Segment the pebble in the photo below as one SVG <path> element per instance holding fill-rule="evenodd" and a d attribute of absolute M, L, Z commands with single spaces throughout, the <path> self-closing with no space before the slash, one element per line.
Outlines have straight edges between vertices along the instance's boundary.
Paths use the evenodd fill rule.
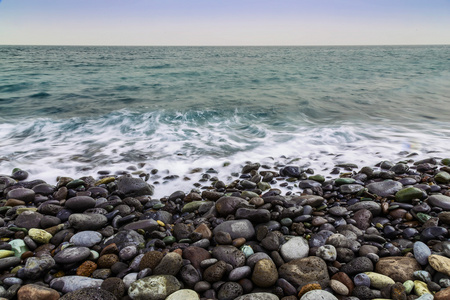
<path fill-rule="evenodd" d="M 280 249 L 280 253 L 284 260 L 288 262 L 289 261 L 301 258 L 304 258 L 308 256 L 309 251 L 309 247 L 308 243 L 304 238 L 300 237 L 294 237 L 290 239 L 286 242 L 286 243 L 282 245 Z"/>
<path fill-rule="evenodd" d="M 131 299 L 136 300 L 161 300 L 165 299 L 171 294 L 181 289 L 181 285 L 177 278 L 171 275 L 152 275 L 135 281 L 131 284 L 128 290 L 128 294 Z"/>

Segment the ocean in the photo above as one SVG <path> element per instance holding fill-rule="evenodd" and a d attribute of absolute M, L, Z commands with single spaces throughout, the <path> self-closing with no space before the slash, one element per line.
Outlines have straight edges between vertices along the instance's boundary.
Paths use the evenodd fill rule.
<path fill-rule="evenodd" d="M 245 162 L 259 162 L 269 166 L 294 164 L 328 177 L 336 164 L 353 163 L 359 167 L 372 166 L 383 160 L 395 161 L 450 156 L 450 46 L 437 46 L 243 47 L 150 47 L 0 46 L 0 174 L 11 174 L 12 168 L 20 168 L 30 173 L 29 179 L 43 179 L 54 185 L 58 176 L 78 177 L 110 173 L 150 174 L 148 182 L 155 186 L 155 196 L 163 196 L 180 189 L 189 192 L 206 172 L 226 182 L 237 179 L 231 175 L 240 171 Z"/>

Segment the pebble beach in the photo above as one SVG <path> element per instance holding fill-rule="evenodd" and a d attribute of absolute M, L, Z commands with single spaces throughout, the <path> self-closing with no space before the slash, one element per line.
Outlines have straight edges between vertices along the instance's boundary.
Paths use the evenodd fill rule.
<path fill-rule="evenodd" d="M 432 157 L 420 160 L 408 155 L 402 162 L 381 161 L 373 166 L 358 166 L 352 163 L 338 164 L 331 171 L 304 169 L 296 165 L 244 163 L 240 171 L 229 175 L 226 180 L 215 175 L 214 169 L 198 167 L 192 171 L 203 174 L 190 190 L 170 190 L 170 183 L 164 186 L 166 197 L 155 197 L 152 176 L 158 175 L 158 170 L 139 174 L 101 172 L 80 178 L 58 177 L 56 186 L 41 180 L 28 180 L 27 170 L 14 169 L 10 174 L 0 175 L 0 299 L 106 299 L 110 300 L 129 299 L 172 300 L 176 299 L 301 300 L 430 299 L 450 299 L 450 245 L 448 228 L 450 224 L 450 159 Z"/>

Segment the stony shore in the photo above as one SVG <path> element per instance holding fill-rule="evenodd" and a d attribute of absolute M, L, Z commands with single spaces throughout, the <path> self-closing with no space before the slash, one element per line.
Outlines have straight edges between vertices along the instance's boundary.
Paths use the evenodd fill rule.
<path fill-rule="evenodd" d="M 448 228 L 450 224 L 450 159 L 431 158 L 419 161 L 407 158 L 401 162 L 382 161 L 376 166 L 360 168 L 353 164 L 338 165 L 328 174 L 321 175 L 294 165 L 263 165 L 247 162 L 231 182 L 223 182 L 208 170 L 195 169 L 205 175 L 192 191 L 167 191 L 169 196 L 159 199 L 152 198 L 153 186 L 145 181 L 148 176 L 98 174 L 94 177 L 71 178 L 60 177 L 55 187 L 41 180 L 27 181 L 28 172 L 16 169 L 9 175 L 0 175 L 0 298 L 21 300 L 87 299 L 169 299 L 310 300 L 355 299 L 450 299 L 450 245 Z"/>

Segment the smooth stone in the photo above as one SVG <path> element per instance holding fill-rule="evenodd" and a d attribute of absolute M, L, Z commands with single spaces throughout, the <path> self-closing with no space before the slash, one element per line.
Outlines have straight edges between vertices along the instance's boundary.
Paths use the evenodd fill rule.
<path fill-rule="evenodd" d="M 436 206 L 448 211 L 450 210 L 450 197 L 448 196 L 442 195 L 436 194 L 438 195 L 433 195 L 429 196 L 427 202 L 433 206 Z"/>
<path fill-rule="evenodd" d="M 8 257 L 0 259 L 0 270 L 5 270 L 15 266 L 19 265 L 21 261 L 20 257 L 15 257 Z"/>
<path fill-rule="evenodd" d="M 265 288 L 274 285 L 278 278 L 278 274 L 277 267 L 271 259 L 262 259 L 255 264 L 252 276 L 252 282 L 257 286 Z"/>
<path fill-rule="evenodd" d="M 355 275 L 353 280 L 355 285 L 358 286 L 363 286 L 370 287 L 371 283 L 370 277 L 365 273 L 360 273 Z"/>
<path fill-rule="evenodd" d="M 15 252 L 11 250 L 8 250 L 0 249 L 0 259 L 2 258 L 14 256 L 15 254 Z"/>
<path fill-rule="evenodd" d="M 157 266 L 154 268 L 153 273 L 155 275 L 171 275 L 175 276 L 178 273 L 182 266 L 182 257 L 178 254 L 174 252 L 170 252 L 165 255 Z"/>
<path fill-rule="evenodd" d="M 82 231 L 87 230 L 97 230 L 102 228 L 106 225 L 108 221 L 106 216 L 101 214 L 81 214 L 75 213 L 77 214 L 71 214 L 68 220 L 71 226 L 78 230 Z"/>
<path fill-rule="evenodd" d="M 9 191 L 6 195 L 6 199 L 15 199 L 23 201 L 26 203 L 29 203 L 34 201 L 35 197 L 35 193 L 32 189 L 24 188 L 17 188 Z"/>
<path fill-rule="evenodd" d="M 405 292 L 408 294 L 410 294 L 414 287 L 414 281 L 412 280 L 408 280 L 404 282 L 403 285 L 405 288 Z"/>
<path fill-rule="evenodd" d="M 339 187 L 340 192 L 343 194 L 354 194 L 359 192 L 364 189 L 364 186 L 357 184 L 344 184 Z"/>
<path fill-rule="evenodd" d="M 243 266 L 241 267 L 235 268 L 229 273 L 228 277 L 229 281 L 236 281 L 236 282 L 242 279 L 247 277 L 251 274 L 252 270 L 253 269 L 249 266 Z"/>
<path fill-rule="evenodd" d="M 165 300 L 181 300 L 179 299 L 188 300 L 198 300 L 200 299 L 198 295 L 194 290 L 186 289 L 182 289 L 175 292 L 168 296 Z"/>
<path fill-rule="evenodd" d="M 77 233 L 71 237 L 70 242 L 71 243 L 72 243 L 76 246 L 87 247 L 89 248 L 101 242 L 101 241 L 103 237 L 99 232 L 93 231 L 84 231 Z"/>
<path fill-rule="evenodd" d="M 69 264 L 79 262 L 84 260 L 88 258 L 91 254 L 90 249 L 86 247 L 81 247 L 76 246 L 72 247 L 68 247 L 57 253 L 54 257 L 55 262 L 59 264 Z"/>
<path fill-rule="evenodd" d="M 414 243 L 413 251 L 414 255 L 415 258 L 420 265 L 424 266 L 428 264 L 428 258 L 431 254 L 431 250 L 425 243 L 418 241 Z"/>
<path fill-rule="evenodd" d="M 100 279 L 97 279 L 81 276 L 71 275 L 73 276 L 64 276 L 59 278 L 55 278 L 50 281 L 50 287 L 61 292 L 65 294 L 79 289 L 92 287 L 93 288 L 99 288 L 104 280 Z"/>
<path fill-rule="evenodd" d="M 253 225 L 250 221 L 243 219 L 239 220 L 234 220 L 226 221 L 220 224 L 214 228 L 213 233 L 215 234 L 220 231 L 223 231 L 229 233 L 232 239 L 234 239 L 242 237 L 246 239 L 247 240 L 251 240 L 255 234 L 255 230 Z"/>
<path fill-rule="evenodd" d="M 28 231 L 28 234 L 32 240 L 38 243 L 45 244 L 49 243 L 50 240 L 53 236 L 51 234 L 44 230 L 35 228 L 33 228 Z"/>
<path fill-rule="evenodd" d="M 332 290 L 336 293 L 340 295 L 346 296 L 349 295 L 349 290 L 346 285 L 345 285 L 341 282 L 337 280 L 331 279 L 330 282 L 330 286 Z"/>
<path fill-rule="evenodd" d="M 286 243 L 282 245 L 280 249 L 280 253 L 284 260 L 284 261 L 288 262 L 293 260 L 307 257 L 309 252 L 309 248 L 308 241 L 302 237 L 294 237 L 290 239 L 286 242 Z"/>
<path fill-rule="evenodd" d="M 73 211 L 73 212 L 80 213 L 90 208 L 94 208 L 96 203 L 96 200 L 91 197 L 87 196 L 77 196 L 68 199 L 65 204 L 65 208 L 67 208 Z"/>
<path fill-rule="evenodd" d="M 380 204 L 373 201 L 360 201 L 362 202 L 358 202 L 347 207 L 348 210 L 351 211 L 357 211 L 362 209 L 366 209 L 370 211 L 373 215 L 374 216 L 378 216 L 382 211 L 381 206 Z"/>
<path fill-rule="evenodd" d="M 435 181 L 438 183 L 446 184 L 450 183 L 450 174 L 448 172 L 442 171 L 443 172 L 438 172 L 434 177 Z"/>
<path fill-rule="evenodd" d="M 44 255 L 40 257 L 29 257 L 26 261 L 25 265 L 23 269 L 23 273 L 25 278 L 36 280 L 45 275 L 45 273 L 55 266 L 56 263 L 54 259 L 49 255 Z"/>
<path fill-rule="evenodd" d="M 134 222 L 132 222 L 123 226 L 123 229 L 130 230 L 137 230 L 141 229 L 147 232 L 151 232 L 158 229 L 159 228 L 159 224 L 155 220 L 151 219 L 146 219 L 148 220 L 141 220 Z"/>
<path fill-rule="evenodd" d="M 421 199 L 424 197 L 424 193 L 421 189 L 414 187 L 408 187 L 399 191 L 395 194 L 396 200 L 396 201 L 401 202 L 410 202 L 414 199 Z"/>
<path fill-rule="evenodd" d="M 256 293 L 253 293 L 240 296 L 234 299 L 235 300 L 279 300 L 278 296 L 274 295 L 275 294 L 264 292 L 260 292 Z"/>
<path fill-rule="evenodd" d="M 126 289 L 129 289 L 132 283 L 136 281 L 137 279 L 138 273 L 134 272 L 132 273 L 130 273 L 123 277 L 122 279 Z"/>
<path fill-rule="evenodd" d="M 58 292 L 54 289 L 49 288 L 41 285 L 35 284 L 26 284 L 19 289 L 17 293 L 17 299 L 20 300 L 26 300 L 30 299 L 37 300 L 56 300 L 60 299 L 60 296 Z"/>
<path fill-rule="evenodd" d="M 117 181 L 117 187 L 119 191 L 129 197 L 135 197 L 149 195 L 149 196 L 153 195 L 153 190 L 154 192 L 153 186 L 150 185 L 144 181 L 140 178 L 135 178 L 128 176 L 124 175 L 126 176 L 121 176 Z"/>
<path fill-rule="evenodd" d="M 9 243 L 11 246 L 11 250 L 14 251 L 16 257 L 20 257 L 21 255 L 29 250 L 24 240 L 20 239 L 15 239 L 9 242 Z"/>
<path fill-rule="evenodd" d="M 235 217 L 237 219 L 246 219 L 256 224 L 259 223 L 264 223 L 270 221 L 271 218 L 270 211 L 266 209 L 255 209 L 243 208 L 239 208 L 236 210 Z"/>
<path fill-rule="evenodd" d="M 421 270 L 422 268 L 415 258 L 411 257 L 397 256 L 392 256 L 388 257 L 382 257 L 376 264 L 375 268 L 375 272 L 385 275 L 391 278 L 396 282 L 403 282 L 414 279 L 413 271 Z"/>
<path fill-rule="evenodd" d="M 450 299 L 450 288 L 446 288 L 441 290 L 434 295 L 434 300 L 445 300 Z"/>
<path fill-rule="evenodd" d="M 363 274 L 365 274 L 369 277 L 370 281 L 371 287 L 382 290 L 382 288 L 395 284 L 395 281 L 393 280 L 389 277 L 378 273 L 372 272 L 366 272 Z"/>
<path fill-rule="evenodd" d="M 163 300 L 171 294 L 181 289 L 181 285 L 177 278 L 171 275 L 153 275 L 146 277 L 137 280 L 131 284 L 128 290 L 128 295 L 131 299 L 136 300 Z"/>
<path fill-rule="evenodd" d="M 426 293 L 417 298 L 414 300 L 437 300 L 437 298 L 431 294 L 430 293 Z M 446 297 L 445 299 L 447 299 Z"/>
<path fill-rule="evenodd" d="M 17 227 L 22 227 L 28 229 L 36 228 L 40 228 L 40 223 L 43 216 L 41 213 L 30 211 L 25 211 L 18 215 L 15 221 L 14 222 Z"/>
<path fill-rule="evenodd" d="M 327 291 L 323 290 L 313 290 L 304 294 L 300 299 L 301 300 L 338 300 L 338 298 L 336 297 L 331 293 Z"/>
<path fill-rule="evenodd" d="M 299 286 L 303 286 L 309 283 L 318 283 L 324 288 L 328 286 L 330 280 L 329 276 L 326 262 L 322 259 L 318 257 L 312 256 L 307 257 L 293 260 L 282 265 L 278 270 L 280 278 L 284 278 L 292 284 Z"/>
<path fill-rule="evenodd" d="M 445 274 L 450 277 L 450 258 L 445 257 L 440 255 L 433 254 L 428 257 L 428 261 L 430 265 L 433 269 L 437 271 Z"/>
<path fill-rule="evenodd" d="M 332 245 L 325 245 L 319 247 L 316 252 L 316 256 L 317 256 L 323 259 L 323 260 L 332 262 L 336 260 L 337 256 L 337 252 L 335 247 Z"/>
<path fill-rule="evenodd" d="M 415 280 L 414 283 L 414 289 L 415 293 L 419 296 L 421 296 L 425 294 L 431 294 L 430 290 L 428 288 L 426 283 L 422 281 L 418 280 Z"/>
<path fill-rule="evenodd" d="M 215 206 L 216 209 L 219 214 L 220 215 L 225 217 L 229 215 L 234 215 L 237 209 L 241 207 L 249 207 L 250 205 L 247 200 L 244 199 L 239 197 L 229 196 L 225 196 L 220 198 L 220 199 L 216 201 Z"/>
<path fill-rule="evenodd" d="M 387 197 L 393 195 L 399 191 L 403 188 L 403 186 L 400 182 L 391 180 L 386 180 L 384 181 L 371 183 L 367 185 L 369 192 L 377 195 L 381 197 Z"/>

